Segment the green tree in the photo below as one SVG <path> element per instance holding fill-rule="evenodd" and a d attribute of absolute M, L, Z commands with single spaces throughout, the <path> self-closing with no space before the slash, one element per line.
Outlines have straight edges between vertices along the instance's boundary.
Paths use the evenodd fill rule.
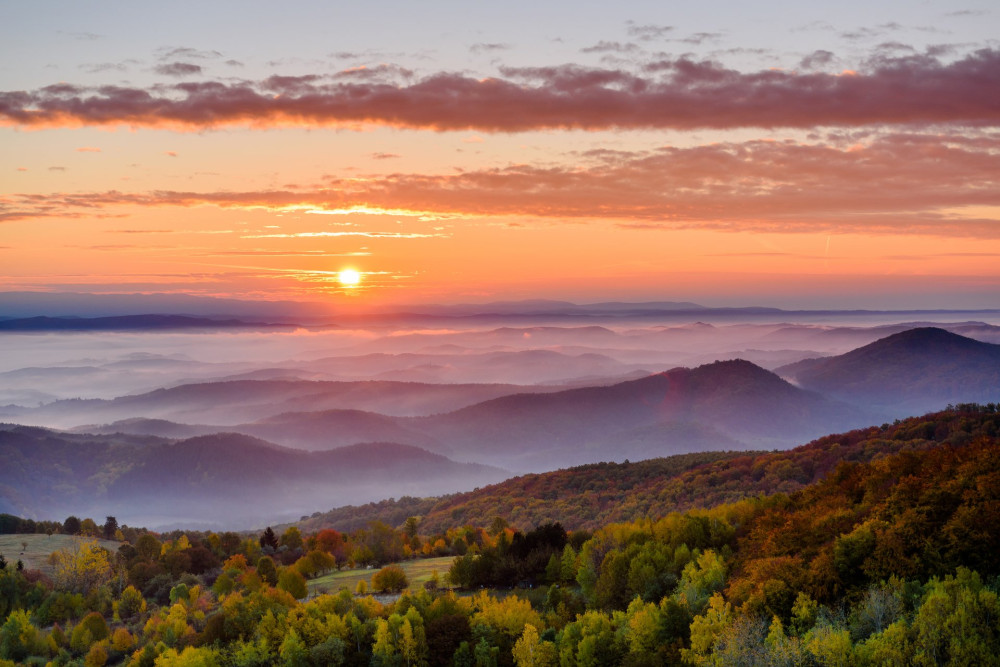
<path fill-rule="evenodd" d="M 291 629 L 285 637 L 280 647 L 279 653 L 281 660 L 281 664 L 285 667 L 308 667 L 309 661 L 309 653 L 304 643 L 293 628 Z"/>
<path fill-rule="evenodd" d="M 915 664 L 920 665 L 954 664 L 959 665 L 983 665 L 1000 663 L 1000 605 L 996 592 L 984 587 L 978 574 L 965 568 L 958 568 L 957 573 L 942 580 L 932 579 L 927 586 L 927 592 L 913 620 Z"/>
<path fill-rule="evenodd" d="M 392 634 L 387 620 L 380 618 L 376 620 L 374 640 L 372 647 L 372 665 L 379 667 L 388 667 L 392 665 L 394 661 L 393 659 L 396 652 Z"/>
<path fill-rule="evenodd" d="M 388 592 L 397 592 L 401 591 L 407 587 L 409 583 L 404 570 L 399 565 L 389 565 L 381 569 L 372 576 L 372 585 L 373 589 L 383 593 Z"/>
<path fill-rule="evenodd" d="M 555 647 L 551 642 L 541 641 L 537 630 L 532 624 L 526 624 L 522 635 L 515 644 L 512 651 L 515 664 L 519 667 L 550 667 L 559 663 Z"/>
<path fill-rule="evenodd" d="M 107 516 L 102 528 L 104 539 L 109 540 L 114 540 L 119 529 L 118 520 L 113 516 Z"/>
<path fill-rule="evenodd" d="M 70 646 L 76 651 L 81 653 L 89 649 L 91 644 L 105 639 L 109 637 L 109 630 L 104 618 L 99 612 L 91 612 L 84 617 L 78 625 L 74 628 L 70 638 Z"/>
<path fill-rule="evenodd" d="M 127 622 L 134 619 L 146 611 L 147 607 L 146 601 L 140 592 L 134 587 L 130 585 L 123 590 L 119 598 L 115 603 L 114 609 L 120 619 Z"/>
<path fill-rule="evenodd" d="M 188 646 L 179 653 L 176 649 L 170 648 L 155 659 L 155 667 L 219 667 L 220 663 L 216 652 L 209 648 Z"/>
<path fill-rule="evenodd" d="M 159 558 L 161 551 L 161 543 L 152 534 L 144 533 L 136 539 L 135 547 L 138 558 L 145 561 L 154 561 Z"/>
<path fill-rule="evenodd" d="M 81 521 L 78 517 L 70 515 L 63 523 L 62 532 L 67 535 L 76 535 L 80 534 L 81 526 Z"/>
<path fill-rule="evenodd" d="M 278 583 L 278 588 L 287 592 L 297 599 L 303 599 L 307 597 L 308 591 L 305 579 L 298 571 L 292 568 L 284 568 L 279 576 Z"/>
<path fill-rule="evenodd" d="M 278 584 L 278 571 L 272 558 L 268 556 L 262 556 L 257 563 L 257 573 L 264 581 L 273 586 Z"/>
<path fill-rule="evenodd" d="M 272 528 L 268 525 L 259 538 L 259 543 L 262 548 L 269 547 L 274 550 L 276 550 L 278 546 L 278 540 Z"/>
<path fill-rule="evenodd" d="M 15 610 L 9 616 L 6 621 L 0 629 L 0 658 L 21 662 L 31 655 L 39 655 L 41 644 L 37 629 L 31 622 L 29 612 L 22 610 Z"/>
<path fill-rule="evenodd" d="M 286 546 L 290 549 L 299 549 L 303 548 L 303 539 L 300 530 L 295 526 L 291 526 L 281 535 L 280 544 Z"/>

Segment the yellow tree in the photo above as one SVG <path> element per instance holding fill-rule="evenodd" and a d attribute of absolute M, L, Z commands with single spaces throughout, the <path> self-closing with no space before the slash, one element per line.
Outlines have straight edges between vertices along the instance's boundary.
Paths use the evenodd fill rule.
<path fill-rule="evenodd" d="M 525 625 L 521 638 L 516 642 L 512 651 L 515 664 L 519 667 L 551 667 L 559 663 L 555 646 L 550 642 L 541 641 L 537 629 L 529 623 Z"/>
<path fill-rule="evenodd" d="M 75 593 L 86 593 L 110 581 L 112 570 L 108 552 L 97 544 L 96 540 L 82 540 L 74 542 L 72 546 L 54 552 L 49 558 L 53 565 L 55 585 L 58 589 Z"/>

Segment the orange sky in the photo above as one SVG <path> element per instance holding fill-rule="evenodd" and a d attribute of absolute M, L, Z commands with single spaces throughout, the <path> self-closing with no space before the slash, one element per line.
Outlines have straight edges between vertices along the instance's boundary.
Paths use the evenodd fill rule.
<path fill-rule="evenodd" d="M 1000 52 L 973 41 L 931 45 L 917 27 L 885 22 L 865 33 L 816 31 L 826 48 L 806 50 L 789 27 L 787 49 L 752 48 L 752 37 L 708 30 L 711 16 L 689 16 L 688 37 L 677 27 L 623 18 L 619 26 L 594 24 L 561 38 L 559 60 L 548 62 L 543 43 L 506 38 L 466 45 L 472 61 L 386 49 L 384 34 L 370 33 L 371 54 L 252 63 L 252 50 L 237 54 L 208 44 L 143 53 L 123 36 L 134 26 L 116 24 L 89 41 L 40 31 L 62 76 L 52 79 L 44 67 L 0 70 L 0 275 L 5 290 L 124 292 L 163 291 L 256 298 L 327 298 L 336 303 L 494 300 L 519 298 L 699 300 L 712 305 L 891 307 L 1000 307 L 1000 105 Z M 106 50 L 117 61 L 89 64 L 79 43 Z M 347 266 L 362 272 L 361 285 L 345 288 L 336 277 Z M 931 2 L 956 28 L 974 20 Z M 188 43 L 188 38 L 170 34 L 168 44 Z M 14 40 L 11 55 L 30 46 Z"/>

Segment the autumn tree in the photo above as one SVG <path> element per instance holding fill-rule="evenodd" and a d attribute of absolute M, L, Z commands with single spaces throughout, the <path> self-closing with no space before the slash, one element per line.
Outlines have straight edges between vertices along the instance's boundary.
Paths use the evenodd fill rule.
<path fill-rule="evenodd" d="M 303 548 L 303 540 L 300 530 L 295 526 L 290 526 L 282 535 L 280 541 L 280 545 L 286 546 L 290 549 L 299 549 Z"/>
<path fill-rule="evenodd" d="M 372 576 L 372 588 L 380 592 L 398 592 L 407 587 L 409 582 L 403 569 L 397 565 L 389 565 L 381 569 Z"/>
<path fill-rule="evenodd" d="M 85 594 L 110 581 L 112 570 L 108 552 L 97 544 L 94 540 L 75 541 L 71 546 L 52 553 L 50 557 L 54 572 L 53 577 L 58 588 L 66 591 Z"/>

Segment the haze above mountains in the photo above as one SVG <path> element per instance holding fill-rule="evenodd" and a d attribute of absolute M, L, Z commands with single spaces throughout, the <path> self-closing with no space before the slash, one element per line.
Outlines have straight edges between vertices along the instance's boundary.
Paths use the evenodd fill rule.
<path fill-rule="evenodd" d="M 1000 312 L 851 312 L 705 308 L 691 303 L 589 304 L 538 302 L 416 307 L 408 314 L 387 310 L 338 318 L 298 304 L 260 304 L 181 297 L 110 299 L 50 295 L 36 301 L 0 293 L 0 421 L 9 423 L 0 436 L 0 511 L 59 520 L 69 513 L 115 514 L 122 521 L 156 526 L 200 523 L 247 526 L 400 495 L 435 496 L 499 481 L 516 473 L 536 472 L 595 462 L 645 459 L 698 451 L 787 449 L 826 434 L 889 421 L 956 403 L 1000 401 Z"/>

